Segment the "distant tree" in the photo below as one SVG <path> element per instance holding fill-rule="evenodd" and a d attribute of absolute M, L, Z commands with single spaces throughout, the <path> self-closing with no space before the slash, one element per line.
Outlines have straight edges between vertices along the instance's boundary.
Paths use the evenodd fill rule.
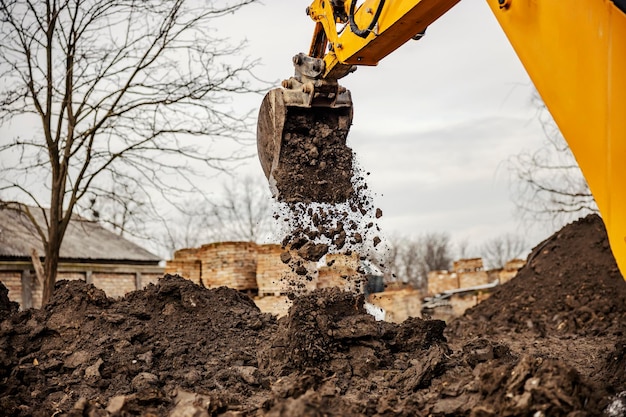
<path fill-rule="evenodd" d="M 537 94 L 533 98 L 538 110 L 538 116 L 544 131 L 544 143 L 540 149 L 530 152 L 523 152 L 509 159 L 508 164 L 513 184 L 513 199 L 522 220 L 530 222 L 548 222 L 555 226 L 559 226 L 591 212 L 598 212 L 595 201 L 572 153 L 554 121 L 541 100 Z"/>
<path fill-rule="evenodd" d="M 223 169 L 223 162 L 234 159 L 233 153 L 219 155 L 208 145 L 212 140 L 225 139 L 231 144 L 248 132 L 247 117 L 234 114 L 226 105 L 231 94 L 251 92 L 246 79 L 253 64 L 236 58 L 242 45 L 231 46 L 212 32 L 212 21 L 255 0 L 210 1 L 178 0 L 46 0 L 38 1 L 0 0 L 0 126 L 20 126 L 18 136 L 1 138 L 0 190 L 5 198 L 37 206 L 45 215 L 45 224 L 34 223 L 45 249 L 43 303 L 50 298 L 55 283 L 61 245 L 72 214 L 80 203 L 86 208 L 97 190 L 111 190 L 110 177 L 103 174 L 113 172 L 130 187 L 131 194 L 123 196 L 123 201 L 140 199 L 155 205 L 154 194 L 160 203 L 172 202 L 185 192 L 205 192 L 193 175 L 212 169 Z M 22 126 L 35 126 L 39 128 L 31 133 Z M 230 145 L 230 151 L 240 149 Z"/>
<path fill-rule="evenodd" d="M 409 283 L 416 288 L 423 289 L 427 286 L 427 277 L 429 272 L 433 270 L 448 270 L 451 265 L 451 243 L 448 235 L 441 233 L 431 233 L 416 237 L 393 236 L 389 239 L 387 255 L 384 262 L 387 271 L 386 280 L 398 280 Z"/>
<path fill-rule="evenodd" d="M 167 217 L 164 222 L 163 232 L 157 236 L 157 247 L 161 250 L 157 250 L 165 257 L 171 259 L 175 251 L 185 248 L 194 248 L 213 241 L 211 232 L 210 215 L 211 207 L 203 200 L 194 200 L 190 199 L 185 202 L 185 206 L 183 210 L 177 210 L 176 213 Z"/>
<path fill-rule="evenodd" d="M 192 200 L 186 201 L 185 208 L 166 221 L 166 232 L 160 242 L 170 257 L 177 249 L 196 247 L 203 244 L 218 241 L 249 241 L 260 242 L 273 234 L 276 222 L 273 216 L 274 205 L 272 197 L 264 177 L 255 178 L 248 176 L 242 178 L 234 177 L 223 183 L 222 194 L 214 197 L 210 203 L 203 200 Z"/>
<path fill-rule="evenodd" d="M 273 217 L 274 201 L 264 177 L 255 177 L 247 176 L 243 178 L 234 178 L 229 182 L 224 184 L 222 196 L 212 208 L 209 221 L 213 229 L 213 235 L 216 240 L 231 240 L 254 241 L 259 242 L 268 236 L 275 229 L 275 221 Z"/>
<path fill-rule="evenodd" d="M 522 255 L 527 248 L 524 239 L 517 235 L 511 234 L 506 234 L 489 240 L 481 247 L 481 255 L 487 267 L 491 269 L 495 269 L 502 268 L 510 260 L 517 258 Z"/>
<path fill-rule="evenodd" d="M 430 233 L 423 236 L 421 240 L 422 242 L 423 275 L 426 276 L 430 271 L 437 270 L 445 270 L 449 269 L 452 261 L 451 254 L 451 245 L 449 236 L 444 233 Z"/>

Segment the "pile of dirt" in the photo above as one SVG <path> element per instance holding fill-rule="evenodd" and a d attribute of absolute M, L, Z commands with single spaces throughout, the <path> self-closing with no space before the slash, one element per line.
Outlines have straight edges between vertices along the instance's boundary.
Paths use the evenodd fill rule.
<path fill-rule="evenodd" d="M 131 293 L 121 300 L 108 299 L 103 291 L 79 281 L 61 281 L 57 283 L 52 301 L 42 310 L 30 310 L 14 314 L 0 326 L 0 362 L 4 365 L 0 371 L 0 408 L 8 411 L 6 415 L 49 416 L 60 410 L 67 412 L 76 407 L 76 415 L 113 415 L 122 412 L 132 415 L 144 415 L 149 412 L 164 416 L 184 390 L 211 393 L 209 409 L 212 413 L 227 409 L 230 403 L 255 403 L 255 392 L 261 389 L 261 381 L 256 373 L 258 344 L 269 340 L 276 327 L 275 317 L 261 313 L 249 298 L 234 290 L 223 288 L 209 291 L 179 277 L 165 276 L 157 286 L 151 285 L 144 290 Z"/>
<path fill-rule="evenodd" d="M 600 219 L 590 217 L 568 226 L 538 247 L 530 257 L 528 267 L 491 297 L 446 328 L 444 321 L 411 318 L 400 324 L 377 321 L 364 310 L 364 297 L 331 289 L 319 290 L 296 298 L 287 316 L 278 320 L 260 312 L 247 296 L 226 288 L 207 290 L 179 277 L 166 276 L 157 283 L 118 300 L 108 299 L 99 289 L 78 281 L 59 281 L 52 302 L 42 310 L 14 311 L 0 319 L 0 407 L 7 416 L 295 416 L 573 416 L 620 415 L 624 402 L 626 352 L 623 296 L 626 285 L 614 266 Z M 579 319 L 591 310 L 593 320 Z"/>
<path fill-rule="evenodd" d="M 467 311 L 464 316 L 452 322 L 447 329 L 447 336 L 453 340 L 462 340 L 479 336 L 488 336 L 496 340 L 505 340 L 516 349 L 551 357 L 560 357 L 594 380 L 604 379 L 614 381 L 610 385 L 616 393 L 626 389 L 626 362 L 624 354 L 626 342 L 626 285 L 611 252 L 604 224 L 598 215 L 590 215 L 565 227 L 537 246 L 529 256 L 526 266 L 520 270 L 515 278 L 496 289 L 488 300 Z M 611 366 L 614 372 L 601 372 L 601 366 Z"/>
<path fill-rule="evenodd" d="M 494 291 L 489 301 L 481 304 L 466 312 L 465 316 L 454 325 L 466 334 L 498 334 L 502 332 L 533 332 L 539 337 L 556 334 L 562 335 L 575 334 L 583 336 L 624 335 L 624 324 L 626 320 L 626 287 L 611 252 L 603 222 L 598 215 L 589 215 L 564 228 L 537 246 L 529 256 L 526 266 L 520 270 L 514 279 Z"/>

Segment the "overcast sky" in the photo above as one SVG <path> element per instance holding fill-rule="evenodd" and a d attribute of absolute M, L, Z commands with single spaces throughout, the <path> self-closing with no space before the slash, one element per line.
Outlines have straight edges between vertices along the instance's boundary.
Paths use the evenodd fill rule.
<path fill-rule="evenodd" d="M 531 104 L 532 84 L 484 0 L 463 0 L 429 28 L 423 40 L 410 42 L 386 58 L 376 67 L 361 67 L 340 82 L 351 91 L 354 104 L 354 119 L 348 143 L 353 149 L 363 170 L 370 172 L 368 183 L 375 196 L 375 205 L 385 212 L 380 224 L 386 234 L 418 235 L 429 232 L 446 232 L 456 241 L 466 241 L 476 247 L 486 240 L 507 233 L 516 233 L 526 237 L 530 248 L 552 233 L 551 229 L 523 229 L 516 218 L 510 196 L 506 160 L 524 150 L 537 149 L 543 138 L 535 109 Z M 305 13 L 309 0 L 266 0 L 248 6 L 229 16 L 217 20 L 219 36 L 248 41 L 245 55 L 260 61 L 255 73 L 259 78 L 276 84 L 293 74 L 291 57 L 299 52 L 308 52 L 314 24 Z M 232 105 L 239 111 L 257 111 L 263 97 L 236 98 Z M 237 168 L 236 174 L 264 177 L 257 158 Z M 251 144 L 250 154 L 257 149 Z"/>
<path fill-rule="evenodd" d="M 422 40 L 410 42 L 386 58 L 376 67 L 362 67 L 341 81 L 351 91 L 354 104 L 354 120 L 348 140 L 364 170 L 371 172 L 368 183 L 376 196 L 375 204 L 385 212 L 381 224 L 386 233 L 420 234 L 427 232 L 448 232 L 454 241 L 466 240 L 475 246 L 490 238 L 509 232 L 525 236 L 531 248 L 553 230 L 536 228 L 531 230 L 521 227 L 515 215 L 509 192 L 510 185 L 505 160 L 523 150 L 538 148 L 542 140 L 541 128 L 535 116 L 536 110 L 531 104 L 532 84 L 492 13 L 484 0 L 464 0 L 431 26 Z M 314 23 L 304 14 L 308 1 L 268 1 L 261 4 L 254 4 L 223 20 L 223 30 L 235 39 L 247 38 L 249 55 L 262 59 L 256 74 L 267 80 L 288 78 L 292 74 L 291 57 L 299 52 L 307 52 Z M 263 175 L 255 159 L 246 169 L 254 175 Z M 244 100 L 240 105 L 245 107 L 249 104 Z"/>

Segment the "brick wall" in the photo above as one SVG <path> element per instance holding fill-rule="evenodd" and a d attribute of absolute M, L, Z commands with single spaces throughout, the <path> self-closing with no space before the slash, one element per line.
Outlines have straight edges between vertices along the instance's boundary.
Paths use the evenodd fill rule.
<path fill-rule="evenodd" d="M 524 266 L 526 262 L 520 259 L 514 259 L 507 262 L 504 267 L 499 273 L 499 277 L 500 284 L 510 281 L 512 278 L 516 276 L 518 271 Z"/>
<path fill-rule="evenodd" d="M 142 273 L 141 276 L 141 289 L 145 288 L 146 287 L 151 284 L 157 284 L 158 280 L 164 275 L 160 274 L 150 274 Z"/>
<path fill-rule="evenodd" d="M 459 288 L 465 288 L 487 284 L 489 280 L 487 272 L 484 270 L 484 266 L 482 258 L 473 258 L 469 259 L 462 259 L 454 262 L 454 272 L 456 272 L 459 278 Z"/>
<path fill-rule="evenodd" d="M 292 283 L 297 282 L 303 279 L 293 272 L 289 266 L 281 261 L 280 256 L 285 250 L 279 244 L 266 244 L 257 246 L 256 275 L 256 279 L 259 295 L 281 295 L 292 290 Z"/>
<path fill-rule="evenodd" d="M 166 274 L 179 275 L 197 284 L 201 285 L 201 261 L 197 259 L 186 259 L 184 258 L 180 259 L 171 260 L 166 263 L 165 272 Z"/>
<path fill-rule="evenodd" d="M 177 260 L 197 260 L 198 256 L 199 248 L 184 248 L 186 249 L 181 249 L 175 252 L 174 255 L 174 259 Z"/>
<path fill-rule="evenodd" d="M 223 286 L 227 286 L 239 290 L 257 290 L 256 275 L 256 257 L 257 245 L 253 242 L 219 242 L 202 246 L 198 251 L 197 256 L 201 263 L 201 273 L 203 284 L 208 288 L 213 288 Z"/>
<path fill-rule="evenodd" d="M 323 266 L 318 269 L 318 278 L 317 287 L 321 288 L 338 287 L 346 291 L 351 291 L 362 292 L 364 283 L 363 278 L 357 271 L 360 264 L 360 260 L 356 254 L 351 255 L 339 254 L 326 254 L 326 266 Z"/>
<path fill-rule="evenodd" d="M 410 317 L 421 317 L 422 299 L 420 292 L 412 288 L 409 287 L 397 290 L 387 290 L 381 293 L 369 294 L 368 301 L 372 304 L 380 307 L 385 310 L 385 321 L 397 323 L 400 323 Z"/>
<path fill-rule="evenodd" d="M 489 280 L 488 275 L 486 271 L 477 271 L 475 272 L 470 272 L 458 273 L 459 279 L 460 288 L 465 288 L 477 286 L 487 284 Z"/>
<path fill-rule="evenodd" d="M 255 297 L 254 301 L 258 308 L 264 313 L 269 313 L 275 315 L 279 318 L 287 315 L 288 311 L 292 304 L 292 301 L 288 299 L 288 297 L 284 295 L 279 296 L 269 296 Z"/>
<path fill-rule="evenodd" d="M 144 287 L 150 283 L 156 283 L 162 275 L 162 268 L 153 266 L 90 264 L 83 264 L 61 263 L 57 276 L 57 280 L 82 280 L 93 284 L 104 291 L 110 297 L 122 297 L 127 293 Z M 22 271 L 33 267 L 29 262 L 19 262 L 15 264 L 4 262 L 1 266 L 0 279 L 9 290 L 9 298 L 19 303 L 22 308 L 29 307 L 23 298 L 22 279 Z M 42 301 L 43 286 L 37 283 L 34 271 L 31 270 L 25 278 L 26 284 L 30 286 L 31 303 L 30 307 L 40 308 Z M 136 271 L 124 273 L 124 269 Z M 146 273 L 138 272 L 142 270 L 148 271 Z"/>
<path fill-rule="evenodd" d="M 427 291 L 429 295 L 433 295 L 442 293 L 445 291 L 457 289 L 459 288 L 459 281 L 458 276 L 455 272 L 451 273 L 447 271 L 438 270 L 428 272 L 428 284 Z"/>
<path fill-rule="evenodd" d="M 103 290 L 108 297 L 117 298 L 122 297 L 127 293 L 136 290 L 136 274 L 122 273 L 92 273 L 92 282 L 94 286 Z"/>
<path fill-rule="evenodd" d="M 8 271 L 0 272 L 0 280 L 5 286 L 9 291 L 8 296 L 11 301 L 17 302 L 22 306 L 22 293 L 21 272 Z"/>
<path fill-rule="evenodd" d="M 471 258 L 467 259 L 463 259 L 453 262 L 453 268 L 454 272 L 460 273 L 467 272 L 473 272 L 480 271 L 484 270 L 484 266 L 482 258 Z"/>

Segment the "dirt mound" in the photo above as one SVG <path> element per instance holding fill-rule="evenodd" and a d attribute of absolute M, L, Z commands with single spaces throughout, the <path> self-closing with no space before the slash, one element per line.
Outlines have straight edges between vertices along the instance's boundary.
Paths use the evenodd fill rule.
<path fill-rule="evenodd" d="M 125 412 L 135 416 L 150 411 L 164 416 L 178 390 L 191 389 L 211 392 L 222 401 L 254 401 L 254 391 L 260 387 L 260 380 L 250 385 L 245 379 L 254 380 L 258 343 L 268 339 L 276 325 L 274 317 L 261 313 L 249 298 L 234 290 L 223 288 L 209 291 L 179 277 L 166 276 L 155 286 L 132 293 L 119 301 L 109 300 L 101 290 L 79 281 L 62 281 L 57 284 L 53 298 L 44 310 L 31 310 L 14 315 L 10 321 L 5 321 L 0 332 L 1 354 L 0 362 L 7 363 L 0 385 L 0 406 L 11 415 L 50 415 L 57 410 L 70 410 L 82 397 L 86 400 L 80 407 L 85 411 L 103 409 L 117 396 Z"/>
<path fill-rule="evenodd" d="M 537 246 L 528 257 L 527 265 L 519 271 L 516 277 L 496 290 L 488 300 L 469 310 L 455 326 L 461 327 L 466 335 L 470 332 L 488 334 L 503 332 L 533 332 L 542 337 L 555 334 L 564 335 L 571 334 L 595 336 L 602 335 L 624 335 L 624 324 L 626 320 L 626 286 L 612 255 L 602 220 L 596 215 L 591 215 L 567 226 Z"/>
<path fill-rule="evenodd" d="M 619 305 L 625 284 L 614 268 L 599 219 L 590 217 L 567 227 L 534 250 L 527 268 L 490 298 L 447 327 L 442 321 L 411 318 L 400 324 L 378 322 L 364 311 L 362 296 L 327 288 L 296 298 L 287 316 L 279 320 L 260 312 L 247 296 L 226 288 L 207 290 L 179 277 L 166 276 L 157 283 L 118 300 L 108 299 L 101 290 L 79 281 L 59 281 L 52 301 L 44 309 L 16 312 L 0 322 L 0 406 L 5 416 L 121 416 L 144 415 L 167 416 L 497 416 L 578 416 L 617 415 L 623 408 L 625 381 L 624 304 Z M 579 320 L 585 306 L 592 310 L 592 320 Z"/>
<path fill-rule="evenodd" d="M 590 215 L 565 227 L 537 246 L 528 257 L 527 265 L 518 272 L 517 276 L 494 291 L 490 298 L 469 310 L 464 315 L 450 324 L 446 333 L 451 340 L 463 340 L 480 336 L 506 341 L 514 349 L 551 358 L 560 358 L 594 381 L 607 386 L 611 392 L 618 393 L 626 388 L 626 374 L 624 350 L 626 343 L 626 283 L 619 271 L 610 249 L 604 224 L 598 215 Z"/>

